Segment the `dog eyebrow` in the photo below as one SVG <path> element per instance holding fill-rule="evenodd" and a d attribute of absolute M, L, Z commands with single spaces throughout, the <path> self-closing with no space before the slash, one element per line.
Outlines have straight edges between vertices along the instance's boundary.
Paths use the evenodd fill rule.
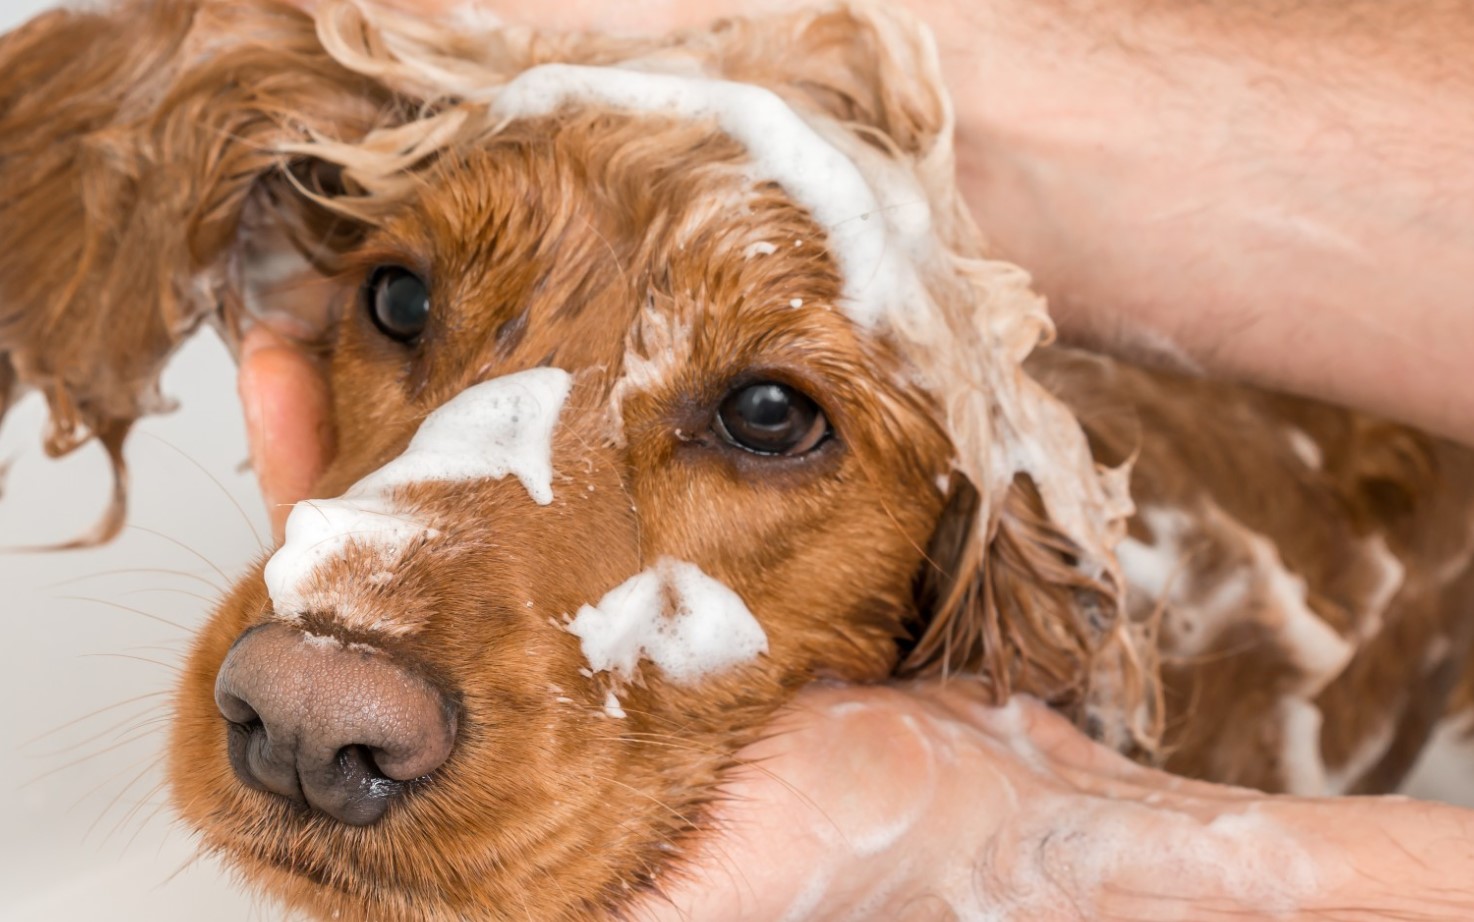
<path fill-rule="evenodd" d="M 307 600 L 306 589 L 320 564 L 341 556 L 350 542 L 373 546 L 387 563 L 418 537 L 438 537 L 438 533 L 395 502 L 392 493 L 399 486 L 432 481 L 462 481 L 516 476 L 535 503 L 545 506 L 553 501 L 551 450 L 552 435 L 571 386 L 571 375 L 560 368 L 543 367 L 503 376 L 468 387 L 427 416 L 402 454 L 356 483 L 339 498 L 300 502 L 287 519 L 284 543 L 266 564 L 264 578 L 278 618 L 298 617 Z"/>
<path fill-rule="evenodd" d="M 930 301 L 914 262 L 933 248 L 931 214 L 926 195 L 901 171 L 868 170 L 834 145 L 776 93 L 759 85 L 706 77 L 646 72 L 623 67 L 546 64 L 528 69 L 496 90 L 489 109 L 493 115 L 506 119 L 549 115 L 566 103 L 593 103 L 613 109 L 671 115 L 688 119 L 714 119 L 722 131 L 745 148 L 753 160 L 754 179 L 774 181 L 823 227 L 844 279 L 843 311 L 859 327 L 872 331 L 897 310 L 909 315 L 929 309 Z M 895 201 L 881 202 L 880 194 Z"/>

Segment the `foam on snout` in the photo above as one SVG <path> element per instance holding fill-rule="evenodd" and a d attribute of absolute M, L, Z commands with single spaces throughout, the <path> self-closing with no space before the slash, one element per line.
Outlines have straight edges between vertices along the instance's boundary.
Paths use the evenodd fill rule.
<path fill-rule="evenodd" d="M 278 617 L 295 617 L 310 604 L 314 575 L 325 562 L 344 556 L 350 544 L 375 552 L 383 566 L 391 565 L 413 541 L 439 536 L 397 495 L 400 487 L 431 481 L 469 481 L 516 476 L 536 503 L 546 506 L 552 499 L 551 439 L 571 384 L 570 374 L 558 368 L 539 368 L 497 378 L 469 387 L 427 416 L 403 454 L 361 480 L 339 498 L 299 502 L 287 520 L 284 542 L 266 565 L 264 579 Z"/>
<path fill-rule="evenodd" d="M 642 659 L 650 661 L 675 682 L 688 685 L 768 652 L 767 636 L 738 594 L 691 563 L 665 557 L 605 594 L 596 605 L 584 605 L 566 629 L 580 638 L 581 648 L 593 672 L 608 672 L 623 682 L 633 678 Z"/>

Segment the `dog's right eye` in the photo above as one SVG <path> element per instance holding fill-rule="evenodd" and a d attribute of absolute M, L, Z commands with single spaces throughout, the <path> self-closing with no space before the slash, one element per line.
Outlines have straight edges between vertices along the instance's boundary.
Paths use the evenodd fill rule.
<path fill-rule="evenodd" d="M 365 292 L 368 312 L 376 327 L 387 336 L 399 342 L 411 342 L 423 332 L 428 322 L 430 311 L 430 300 L 427 286 L 419 276 L 402 267 L 384 266 L 375 270 L 370 277 Z"/>
<path fill-rule="evenodd" d="M 738 388 L 727 395 L 718 409 L 715 428 L 728 443 L 754 454 L 770 456 L 796 456 L 808 453 L 823 443 L 829 433 L 829 422 L 816 403 L 800 391 L 781 383 L 764 381 Z"/>

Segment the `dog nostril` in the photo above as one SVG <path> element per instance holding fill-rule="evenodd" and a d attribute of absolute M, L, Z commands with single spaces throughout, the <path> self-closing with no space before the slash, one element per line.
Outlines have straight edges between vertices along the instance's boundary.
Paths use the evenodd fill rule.
<path fill-rule="evenodd" d="M 259 715 L 248 703 L 236 695 L 228 693 L 221 694 L 217 689 L 216 703 L 223 716 L 232 724 L 248 726 L 261 723 Z"/>
<path fill-rule="evenodd" d="M 227 754 L 233 770 L 238 778 L 249 787 L 265 792 L 275 794 L 304 805 L 306 801 L 299 782 L 294 761 L 288 758 L 273 758 L 271 741 L 264 723 L 258 719 L 238 722 L 228 719 Z"/>
<path fill-rule="evenodd" d="M 349 651 L 338 645 L 310 642 L 306 635 L 285 625 L 273 624 L 252 629 L 238 638 L 222 665 L 216 681 L 216 703 L 228 726 L 227 747 L 232 768 L 245 785 L 305 804 L 350 825 L 367 825 L 381 818 L 408 781 L 432 773 L 450 756 L 456 724 L 444 698 L 426 682 L 378 654 Z"/>

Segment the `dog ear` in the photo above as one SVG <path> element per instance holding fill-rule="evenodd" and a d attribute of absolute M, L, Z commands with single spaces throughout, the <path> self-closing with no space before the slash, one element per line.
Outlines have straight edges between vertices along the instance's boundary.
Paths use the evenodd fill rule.
<path fill-rule="evenodd" d="M 978 528 L 982 496 L 965 476 L 952 475 L 946 506 L 927 548 L 927 562 L 917 581 L 916 597 L 923 624 L 899 671 L 909 676 L 963 673 L 984 676 L 998 704 L 1016 691 L 1034 696 L 1067 713 L 1094 736 L 1120 748 L 1150 753 L 1160 735 L 1154 682 L 1155 664 L 1136 661 L 1137 651 L 1154 645 L 1122 636 L 1134 628 L 1120 620 L 1118 590 L 1105 574 L 1082 567 L 1081 548 L 1049 518 L 1038 489 L 1028 474 L 1018 474 L 994 507 L 995 517 L 986 532 Z M 1139 713 L 1123 712 L 1123 701 L 1134 703 L 1146 704 Z"/>
<path fill-rule="evenodd" d="M 274 228 L 325 258 L 310 199 L 332 190 L 299 159 L 285 152 L 291 143 L 321 138 L 359 139 L 393 115 L 399 102 L 377 82 L 341 67 L 324 51 L 307 14 L 271 0 L 238 4 L 164 0 L 119 3 L 108 12 L 51 12 L 0 38 L 0 382 L 0 415 L 25 389 L 38 389 L 50 405 L 47 453 L 59 457 L 96 436 L 112 458 L 117 481 L 112 511 L 81 544 L 108 540 L 123 523 L 123 439 L 138 416 L 163 408 L 157 381 L 168 356 L 203 320 L 218 324 L 233 347 L 241 323 L 242 217 L 252 212 L 254 229 Z"/>

